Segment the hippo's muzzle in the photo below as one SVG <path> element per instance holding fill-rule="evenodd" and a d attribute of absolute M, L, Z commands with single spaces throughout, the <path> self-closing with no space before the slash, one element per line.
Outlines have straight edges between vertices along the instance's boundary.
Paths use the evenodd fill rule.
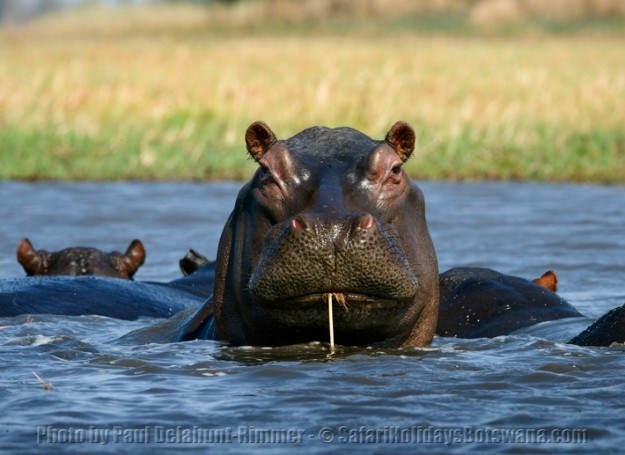
<path fill-rule="evenodd" d="M 280 330 L 303 331 L 324 331 L 328 322 L 328 312 L 322 296 L 327 293 L 341 294 L 345 301 L 336 308 L 334 325 L 340 338 L 341 334 L 375 330 L 382 336 L 386 335 L 385 327 L 389 327 L 389 332 L 400 326 L 416 297 L 419 285 L 406 257 L 400 240 L 393 227 L 385 225 L 366 212 L 339 217 L 308 213 L 298 215 L 274 228 L 268 235 L 258 263 L 249 282 L 249 290 L 258 316 Z"/>

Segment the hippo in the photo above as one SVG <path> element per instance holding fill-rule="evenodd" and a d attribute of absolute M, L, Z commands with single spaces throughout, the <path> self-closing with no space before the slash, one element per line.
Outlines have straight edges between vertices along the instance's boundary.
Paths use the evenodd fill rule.
<path fill-rule="evenodd" d="M 19 243 L 17 257 L 27 274 L 26 278 L 0 280 L 0 317 L 10 317 L 26 314 L 38 313 L 68 315 L 92 314 L 121 319 L 132 320 L 142 317 L 167 318 L 189 307 L 200 307 L 209 293 L 202 278 L 207 272 L 198 273 L 191 277 L 174 280 L 170 283 L 136 282 L 133 277 L 138 268 L 143 264 L 146 254 L 141 240 L 133 240 L 124 254 L 118 252 L 104 253 L 94 248 L 74 247 L 51 253 L 44 250 L 35 250 L 30 241 L 26 238 Z"/>
<path fill-rule="evenodd" d="M 584 316 L 557 293 L 557 276 L 553 271 L 549 271 L 533 281 L 501 273 L 490 269 L 474 267 L 456 267 L 440 275 L 440 310 L 436 333 L 440 336 L 466 338 L 493 337 L 508 334 L 523 328 L 542 322 Z"/>
<path fill-rule="evenodd" d="M 132 279 L 137 270 L 145 261 L 146 253 L 142 242 L 136 239 L 131 242 L 124 254 L 117 251 L 106 253 L 94 248 L 82 247 L 70 247 L 57 252 L 50 253 L 45 250 L 35 250 L 29 239 L 24 237 L 19 244 L 17 250 L 17 258 L 28 276 L 54 276 L 58 275 L 81 276 L 90 276 L 94 275 L 117 278 Z"/>
<path fill-rule="evenodd" d="M 584 328 L 590 320 L 582 314 L 565 300 L 556 294 L 558 280 L 556 274 L 551 271 L 532 281 L 498 272 L 490 269 L 471 267 L 457 267 L 440 275 L 440 310 L 436 335 L 464 338 L 493 337 L 511 334 L 528 334 L 536 336 L 542 336 L 580 346 L 611 346 L 625 343 L 625 305 L 612 309 L 577 335 L 570 338 L 565 336 L 581 324 Z M 562 320 L 561 324 L 554 325 L 554 322 Z M 566 337 L 560 340 L 561 335 Z"/>
<path fill-rule="evenodd" d="M 200 338 L 221 340 L 234 345 L 280 345 L 328 339 L 328 295 L 338 298 L 333 320 L 337 344 L 406 347 L 424 346 L 431 343 L 436 326 L 439 300 L 437 259 L 426 221 L 424 197 L 417 185 L 410 181 L 402 166 L 410 157 L 415 147 L 415 132 L 406 122 L 397 121 L 382 140 L 375 140 L 352 128 L 311 127 L 286 140 L 278 140 L 267 124 L 258 120 L 247 128 L 245 139 L 248 153 L 259 165 L 251 180 L 240 190 L 233 210 L 223 230 L 218 247 L 213 295 L 198 311 L 187 310 L 160 324 L 129 334 L 125 339 L 137 341 L 176 341 Z"/>
<path fill-rule="evenodd" d="M 625 342 L 625 304 L 609 311 L 578 335 L 571 339 L 568 343 L 582 346 L 602 346 L 623 345 Z"/>

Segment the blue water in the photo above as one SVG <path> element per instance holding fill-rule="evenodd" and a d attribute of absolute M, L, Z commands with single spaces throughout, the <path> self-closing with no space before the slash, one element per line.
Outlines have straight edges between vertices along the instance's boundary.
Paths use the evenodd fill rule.
<path fill-rule="evenodd" d="M 436 338 L 430 348 L 405 350 L 341 349 L 329 358 L 326 345 L 320 343 L 279 348 L 233 348 L 209 341 L 127 347 L 113 343 L 117 337 L 150 321 L 120 321 L 94 316 L 75 317 L 26 315 L 0 321 L 0 453 L 169 453 L 173 451 L 235 453 L 260 450 L 267 453 L 339 453 L 348 448 L 368 453 L 466 452 L 523 453 L 620 453 L 625 429 L 622 373 L 625 369 L 624 348 L 581 348 L 527 333 L 489 339 L 465 340 Z M 457 184 L 422 182 L 427 204 L 427 217 L 442 271 L 455 266 L 483 266 L 532 279 L 550 268 L 559 273 L 560 294 L 593 319 L 625 301 L 625 187 L 504 183 Z M 135 279 L 166 281 L 180 277 L 177 262 L 190 247 L 214 258 L 218 237 L 241 184 L 147 183 L 99 183 L 77 184 L 0 182 L 0 277 L 24 276 L 14 256 L 20 238 L 29 237 L 35 247 L 53 251 L 72 245 L 94 246 L 104 250 L 124 250 L 134 237 L 143 240 L 149 257 Z M 52 386 L 47 391 L 33 372 Z"/>

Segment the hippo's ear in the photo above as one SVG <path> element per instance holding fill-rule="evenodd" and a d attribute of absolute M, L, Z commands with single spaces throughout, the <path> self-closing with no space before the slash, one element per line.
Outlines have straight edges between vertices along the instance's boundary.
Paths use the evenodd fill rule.
<path fill-rule="evenodd" d="M 533 283 L 537 284 L 553 292 L 557 292 L 557 288 L 558 280 L 557 276 L 554 271 L 549 270 L 539 278 L 533 279 Z"/>
<path fill-rule="evenodd" d="M 200 268 L 206 265 L 210 262 L 209 259 L 192 249 L 190 249 L 186 254 L 179 262 L 179 266 L 181 271 L 184 276 L 187 276 L 198 270 Z"/>
<path fill-rule="evenodd" d="M 44 249 L 39 251 L 35 250 L 28 238 L 23 238 L 19 244 L 17 250 L 17 258 L 19 263 L 21 264 L 28 276 L 43 275 L 48 267 L 49 255 Z"/>
<path fill-rule="evenodd" d="M 119 271 L 125 274 L 131 279 L 138 269 L 145 261 L 146 253 L 143 245 L 140 240 L 135 239 L 131 242 L 122 259 L 120 267 L 124 269 Z"/>
<path fill-rule="evenodd" d="M 405 122 L 401 121 L 397 121 L 387 133 L 385 140 L 396 152 L 404 162 L 411 156 L 415 146 L 416 136 L 414 130 Z"/>
<path fill-rule="evenodd" d="M 251 156 L 258 162 L 264 154 L 277 140 L 275 135 L 266 123 L 260 121 L 256 121 L 249 126 L 245 134 L 245 138 L 247 149 Z"/>

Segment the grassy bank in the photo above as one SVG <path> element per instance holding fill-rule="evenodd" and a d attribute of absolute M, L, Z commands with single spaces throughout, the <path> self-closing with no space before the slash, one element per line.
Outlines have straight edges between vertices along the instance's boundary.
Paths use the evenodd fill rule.
<path fill-rule="evenodd" d="M 362 21 L 351 27 L 340 21 L 329 28 L 266 28 L 256 24 L 226 27 L 224 22 L 209 22 L 209 12 L 186 7 L 125 14 L 102 20 L 102 13 L 85 12 L 0 31 L 0 179 L 236 179 L 248 177 L 254 168 L 243 147 L 244 130 L 253 120 L 264 119 L 280 137 L 287 137 L 310 125 L 352 126 L 380 139 L 396 119 L 408 120 L 417 130 L 418 148 L 407 168 L 413 177 L 432 179 L 517 179 L 625 183 L 625 59 L 622 48 L 625 35 L 618 27 L 607 33 L 541 33 L 501 34 L 465 32 L 455 34 L 417 33 L 408 26 L 389 30 L 383 21 L 376 26 Z"/>

